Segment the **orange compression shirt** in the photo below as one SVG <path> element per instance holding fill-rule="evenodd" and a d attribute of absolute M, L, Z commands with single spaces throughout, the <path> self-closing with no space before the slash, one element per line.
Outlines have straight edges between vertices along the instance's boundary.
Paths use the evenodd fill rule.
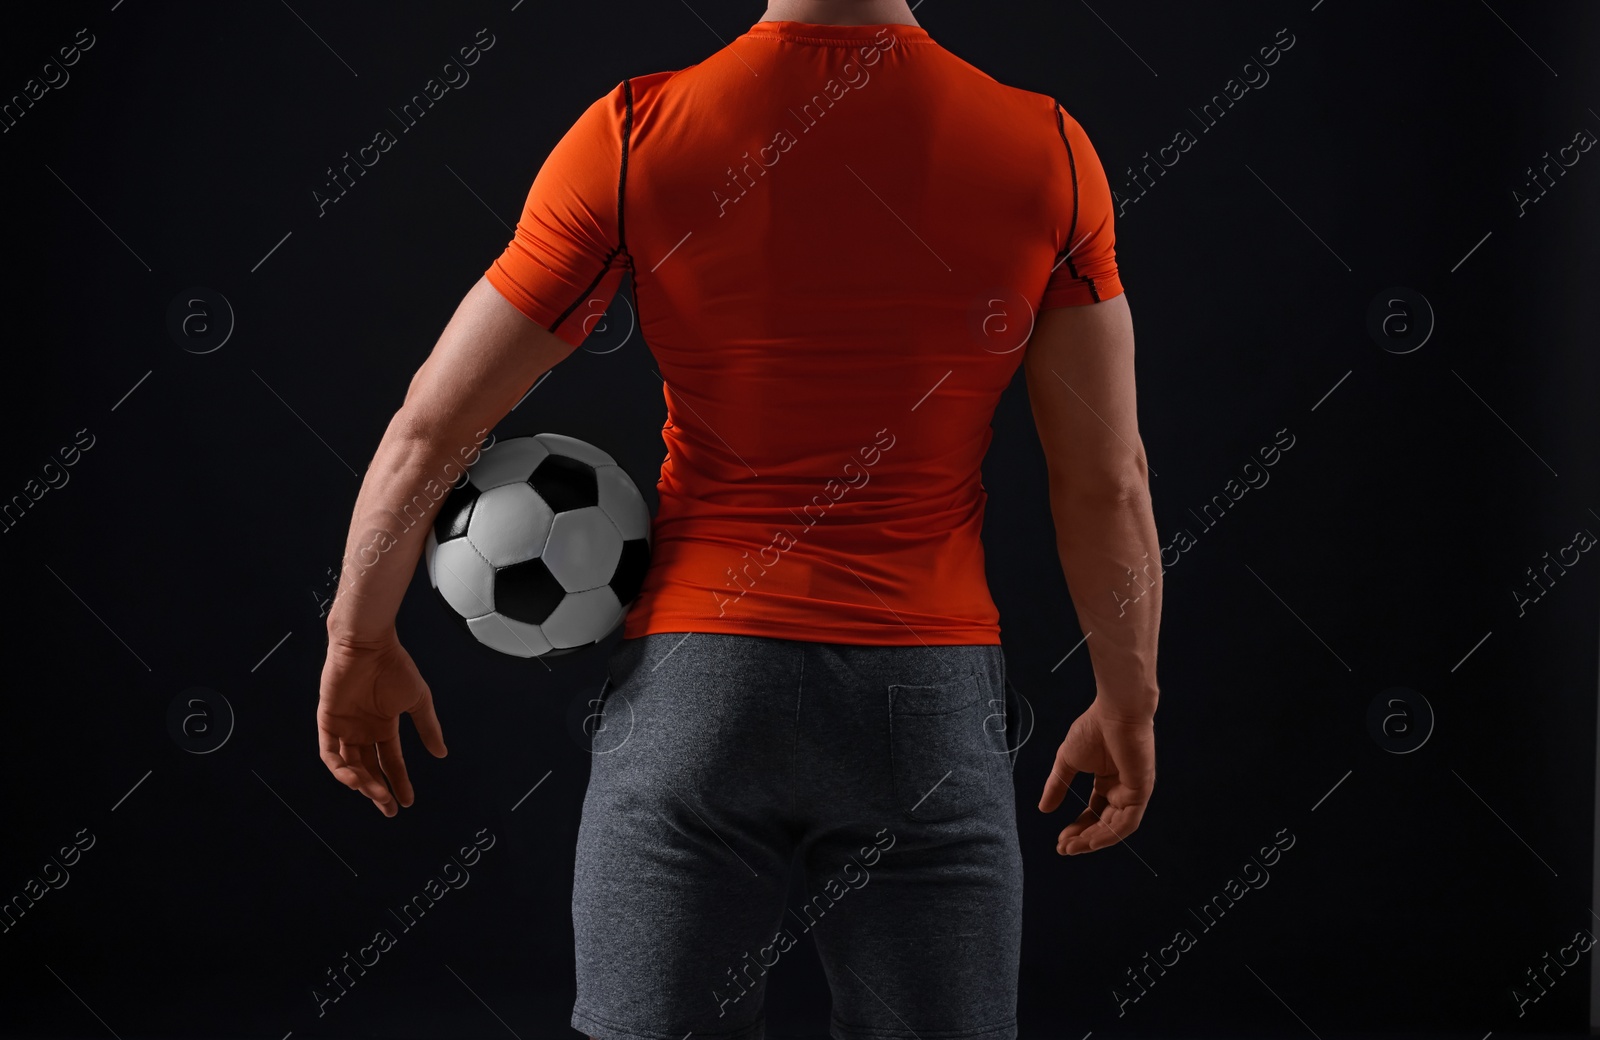
<path fill-rule="evenodd" d="M 631 271 L 640 330 L 659 368 L 667 412 L 651 566 L 623 625 L 626 638 L 657 632 L 718 632 L 855 644 L 993 644 L 1001 641 L 980 535 L 986 497 L 980 474 L 996 403 L 1018 369 L 1038 309 L 1094 303 L 1119 294 L 1110 186 L 1083 128 L 1050 97 L 999 83 L 938 45 L 921 26 L 762 22 L 695 66 L 626 79 L 590 106 L 553 149 L 534 180 L 515 234 L 485 276 L 521 312 L 575 347 Z"/>

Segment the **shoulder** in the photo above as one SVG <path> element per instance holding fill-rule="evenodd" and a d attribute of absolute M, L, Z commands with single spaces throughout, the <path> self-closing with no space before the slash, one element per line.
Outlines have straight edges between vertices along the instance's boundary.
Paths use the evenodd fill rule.
<path fill-rule="evenodd" d="M 1053 122 L 1058 102 L 1054 96 L 1044 92 L 997 79 L 989 73 L 941 46 L 939 49 L 953 77 L 968 79 L 970 88 L 983 93 L 991 103 L 1010 108 L 1026 118 Z"/>
<path fill-rule="evenodd" d="M 684 85 L 681 78 L 695 67 L 691 66 L 684 69 L 660 71 L 631 76 L 619 81 L 604 95 L 594 102 L 594 107 L 604 111 L 612 125 L 620 129 L 625 126 L 635 130 L 645 118 L 661 106 L 662 100 Z"/>
<path fill-rule="evenodd" d="M 696 67 L 690 66 L 682 69 L 661 71 L 630 77 L 628 81 L 632 86 L 636 96 L 642 94 L 656 95 L 674 79 Z"/>
<path fill-rule="evenodd" d="M 681 88 L 696 66 L 689 66 L 683 69 L 659 71 L 630 77 L 621 82 L 616 89 L 630 95 L 635 108 L 653 106 L 666 96 Z"/>
<path fill-rule="evenodd" d="M 667 91 L 672 80 L 688 69 L 679 69 L 630 76 L 618 81 L 603 93 L 592 98 L 587 107 L 620 117 L 626 111 L 655 103 Z"/>

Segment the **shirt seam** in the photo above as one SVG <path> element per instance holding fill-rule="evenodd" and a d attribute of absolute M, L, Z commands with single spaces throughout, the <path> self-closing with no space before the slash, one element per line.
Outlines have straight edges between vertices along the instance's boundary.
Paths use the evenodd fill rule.
<path fill-rule="evenodd" d="M 875 40 L 876 36 L 864 36 L 852 39 L 829 38 L 784 34 L 762 34 L 745 34 L 739 39 L 764 40 L 779 42 L 800 42 L 830 46 L 842 46 L 851 47 L 869 44 Z M 930 37 L 897 37 L 895 46 L 906 44 L 933 44 L 937 42 Z"/>

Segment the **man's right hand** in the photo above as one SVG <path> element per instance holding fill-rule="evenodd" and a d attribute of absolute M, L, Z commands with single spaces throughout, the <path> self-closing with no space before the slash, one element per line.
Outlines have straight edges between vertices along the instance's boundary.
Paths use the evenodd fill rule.
<path fill-rule="evenodd" d="M 367 797 L 388 818 L 414 803 L 414 791 L 403 756 L 399 731 L 399 715 L 409 713 L 425 748 L 438 759 L 448 754 L 429 687 L 392 629 L 373 644 L 359 645 L 347 642 L 330 633 L 328 650 L 321 678 L 320 698 L 316 714 L 321 758 L 336 780 Z"/>
<path fill-rule="evenodd" d="M 1054 812 L 1062 803 L 1077 772 L 1092 772 L 1095 778 L 1089 803 L 1076 820 L 1061 830 L 1056 846 L 1058 854 L 1069 855 L 1092 851 L 1117 843 L 1138 828 L 1155 783 L 1155 746 L 1152 720 L 1130 720 L 1114 718 L 1097 699 L 1074 721 L 1058 750 L 1050 777 L 1046 780 L 1039 806 L 1041 812 Z"/>

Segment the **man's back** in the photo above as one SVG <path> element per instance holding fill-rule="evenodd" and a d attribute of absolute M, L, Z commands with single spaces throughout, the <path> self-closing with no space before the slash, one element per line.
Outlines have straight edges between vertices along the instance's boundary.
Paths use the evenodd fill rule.
<path fill-rule="evenodd" d="M 1109 187 L 1083 129 L 1049 97 L 996 83 L 911 25 L 828 25 L 764 21 L 695 67 L 627 79 L 590 108 L 557 146 L 535 181 L 515 238 L 485 276 L 526 315 L 574 345 L 631 269 L 641 331 L 660 366 L 668 415 L 652 565 L 623 632 L 703 631 L 867 644 L 999 643 L 998 617 L 987 587 L 980 535 L 985 497 L 979 473 L 997 400 L 1019 367 L 1037 310 L 1096 301 L 1118 295 Z"/>
<path fill-rule="evenodd" d="M 585 728 L 597 737 L 573 862 L 574 1027 L 592 1038 L 762 1035 L 766 970 L 809 932 L 829 981 L 831 1035 L 852 1040 L 908 1035 L 1016 1040 L 1023 873 L 1012 778 L 1016 711 L 983 566 L 981 464 L 997 399 L 1021 365 L 1046 462 L 1059 555 L 1095 670 L 1095 699 L 1066 732 L 1038 805 L 1055 812 L 1079 771 L 1094 774 L 1087 806 L 1056 838 L 1062 856 L 1103 849 L 1137 830 L 1154 784 L 1155 645 L 1161 599 L 1159 573 L 1134 596 L 1111 595 L 1133 563 L 1160 558 L 1135 407 L 1132 322 L 1112 255 L 1111 194 L 1083 131 L 1047 97 L 1002 86 L 931 42 L 903 0 L 770 0 L 770 17 L 841 17 L 855 26 L 765 21 L 696 67 L 626 80 L 582 116 L 540 169 L 512 243 L 459 304 L 365 473 L 346 545 L 348 561 L 469 430 L 503 420 L 520 393 L 573 350 L 631 270 L 642 330 L 663 374 L 668 417 L 653 562 Z M 333 603 L 318 720 L 320 756 L 335 777 L 391 815 L 412 802 L 396 716 L 410 712 L 430 753 L 446 754 L 431 692 L 395 634 L 395 617 L 437 506 L 390 542 Z M 803 916 L 786 903 L 795 877 L 809 896 Z"/>

